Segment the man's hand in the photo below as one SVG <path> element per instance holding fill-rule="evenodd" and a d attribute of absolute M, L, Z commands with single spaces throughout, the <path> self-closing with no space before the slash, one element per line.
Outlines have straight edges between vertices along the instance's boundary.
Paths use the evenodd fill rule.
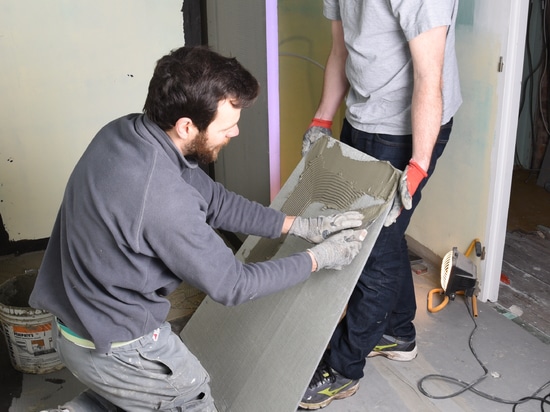
<path fill-rule="evenodd" d="M 332 125 L 332 121 L 314 118 L 305 133 L 303 137 L 302 150 L 302 156 L 305 156 L 310 149 L 312 145 L 324 135 L 327 135 L 332 137 L 332 133 L 331 129 Z"/>
<path fill-rule="evenodd" d="M 328 216 L 321 216 L 309 218 L 305 218 L 297 216 L 288 233 L 302 238 L 312 243 L 318 243 L 322 242 L 334 233 L 347 229 L 358 227 L 362 225 L 363 214 L 357 211 L 350 211 Z"/>
<path fill-rule="evenodd" d="M 412 208 L 412 198 L 422 180 L 428 177 L 427 172 L 422 169 L 418 164 L 418 163 L 411 159 L 408 165 L 403 172 L 399 181 L 398 190 L 392 207 L 383 226 L 389 226 L 395 222 L 400 214 L 403 208 L 408 210 Z"/>
<path fill-rule="evenodd" d="M 353 230 L 349 229 L 340 232 L 330 237 L 321 243 L 307 250 L 312 256 L 315 261 L 313 266 L 315 271 L 323 269 L 332 269 L 339 270 L 344 266 L 350 264 L 362 247 L 362 242 L 365 238 L 367 234 L 367 229 Z"/>

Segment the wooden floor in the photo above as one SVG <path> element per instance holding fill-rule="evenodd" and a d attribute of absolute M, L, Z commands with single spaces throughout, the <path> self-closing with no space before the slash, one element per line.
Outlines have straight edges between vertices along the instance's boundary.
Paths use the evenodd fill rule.
<path fill-rule="evenodd" d="M 516 231 L 507 233 L 499 294 L 498 304 L 507 311 L 510 318 L 527 328 L 545 342 L 550 343 L 550 239 L 536 233 L 529 233 Z"/>
<path fill-rule="evenodd" d="M 543 187 L 536 185 L 537 175 L 526 170 L 522 169 L 515 169 L 513 174 L 507 226 L 509 232 L 519 231 L 532 232 L 537 230 L 539 225 L 550 228 L 550 192 L 546 191 Z"/>
<path fill-rule="evenodd" d="M 512 188 L 500 288 L 499 293 L 498 304 L 508 317 L 528 329 L 546 343 L 550 343 L 550 193 L 541 187 L 536 185 L 536 175 L 522 169 L 516 169 L 513 175 Z"/>

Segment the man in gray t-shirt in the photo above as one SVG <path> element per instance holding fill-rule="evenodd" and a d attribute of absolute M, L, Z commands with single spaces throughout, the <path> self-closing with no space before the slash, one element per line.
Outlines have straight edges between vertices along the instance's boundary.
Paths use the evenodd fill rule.
<path fill-rule="evenodd" d="M 331 133 L 332 119 L 345 97 L 346 113 L 340 140 L 380 160 L 386 160 L 403 172 L 397 197 L 349 301 L 346 315 L 333 334 L 329 347 L 310 383 L 299 406 L 305 409 L 317 409 L 326 406 L 333 400 L 351 396 L 357 391 L 367 357 L 380 355 L 395 360 L 406 361 L 414 359 L 417 353 L 415 328 L 412 322 L 415 316 L 416 304 L 407 246 L 404 235 L 413 212 L 420 200 L 421 192 L 445 147 L 452 129 L 452 119 L 462 102 L 454 43 L 458 0 L 344 0 L 324 0 L 324 15 L 332 21 L 332 46 L 326 65 L 322 98 L 310 126 L 304 135 L 302 153 L 306 153 L 319 136 Z"/>

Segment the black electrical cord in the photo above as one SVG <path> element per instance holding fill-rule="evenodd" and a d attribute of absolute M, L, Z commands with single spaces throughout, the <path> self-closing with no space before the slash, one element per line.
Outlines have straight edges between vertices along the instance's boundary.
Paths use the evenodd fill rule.
<path fill-rule="evenodd" d="M 547 382 L 538 389 L 531 395 L 517 400 L 508 400 L 497 397 L 478 390 L 475 386 L 486 378 L 489 372 L 478 356 L 473 346 L 473 338 L 477 329 L 477 323 L 471 309 L 469 303 L 470 299 L 465 298 L 464 301 L 470 316 L 475 326 L 469 336 L 469 347 L 474 357 L 485 373 L 470 383 L 459 379 L 445 375 L 437 374 L 430 374 L 425 376 L 418 381 L 417 386 L 420 392 L 427 397 L 434 399 L 446 399 L 454 397 L 467 391 L 470 391 L 482 397 L 495 402 L 514 405 L 512 410 L 515 411 L 518 405 L 531 401 L 540 401 L 541 411 L 544 411 L 544 405 L 550 405 L 550 393 L 542 398 L 537 396 L 541 392 L 545 389 L 550 386 L 550 381 Z M 462 387 L 458 391 L 445 395 L 433 395 L 424 388 L 424 382 L 428 380 L 441 380 Z"/>
<path fill-rule="evenodd" d="M 528 75 L 523 81 L 520 99 L 519 116 L 522 113 L 528 96 L 529 96 L 528 109 L 531 147 L 534 151 L 536 137 L 535 122 L 537 115 L 533 107 L 533 97 L 535 93 L 534 87 L 535 85 L 533 78 L 539 69 L 543 68 L 546 61 L 547 51 L 545 16 L 547 8 L 547 0 L 541 0 L 542 36 L 543 49 L 539 57 L 538 63 L 534 66 L 533 61 L 533 56 L 531 52 L 530 41 L 530 27 L 532 19 L 533 0 L 531 0 L 529 4 L 527 22 L 526 43 L 526 62 L 528 66 Z M 528 168 L 523 165 L 519 156 L 517 144 L 515 150 L 515 163 L 520 165 L 524 169 L 534 172 L 538 172 L 538 169 L 532 169 L 532 159 Z M 529 93 L 526 92 L 529 86 Z M 539 81 L 543 80 L 540 77 Z M 539 83 L 539 88 L 541 87 Z"/>

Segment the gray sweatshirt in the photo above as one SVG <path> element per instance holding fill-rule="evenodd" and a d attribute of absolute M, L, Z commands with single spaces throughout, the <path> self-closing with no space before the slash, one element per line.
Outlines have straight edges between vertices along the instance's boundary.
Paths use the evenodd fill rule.
<path fill-rule="evenodd" d="M 280 259 L 245 265 L 237 259 L 214 229 L 275 238 L 280 236 L 285 215 L 227 190 L 201 170 L 194 161 L 183 157 L 173 144 L 167 134 L 142 114 L 132 114 L 109 123 L 94 138 L 71 174 L 29 303 L 33 307 L 47 310 L 62 320 L 68 327 L 81 336 L 94 342 L 98 351 L 109 352 L 111 343 L 134 339 L 154 330 L 165 320 L 170 308 L 167 296 L 179 286 L 182 280 L 199 289 L 224 305 L 235 305 L 288 288 L 307 279 L 311 272 L 311 258 L 304 252 Z"/>

